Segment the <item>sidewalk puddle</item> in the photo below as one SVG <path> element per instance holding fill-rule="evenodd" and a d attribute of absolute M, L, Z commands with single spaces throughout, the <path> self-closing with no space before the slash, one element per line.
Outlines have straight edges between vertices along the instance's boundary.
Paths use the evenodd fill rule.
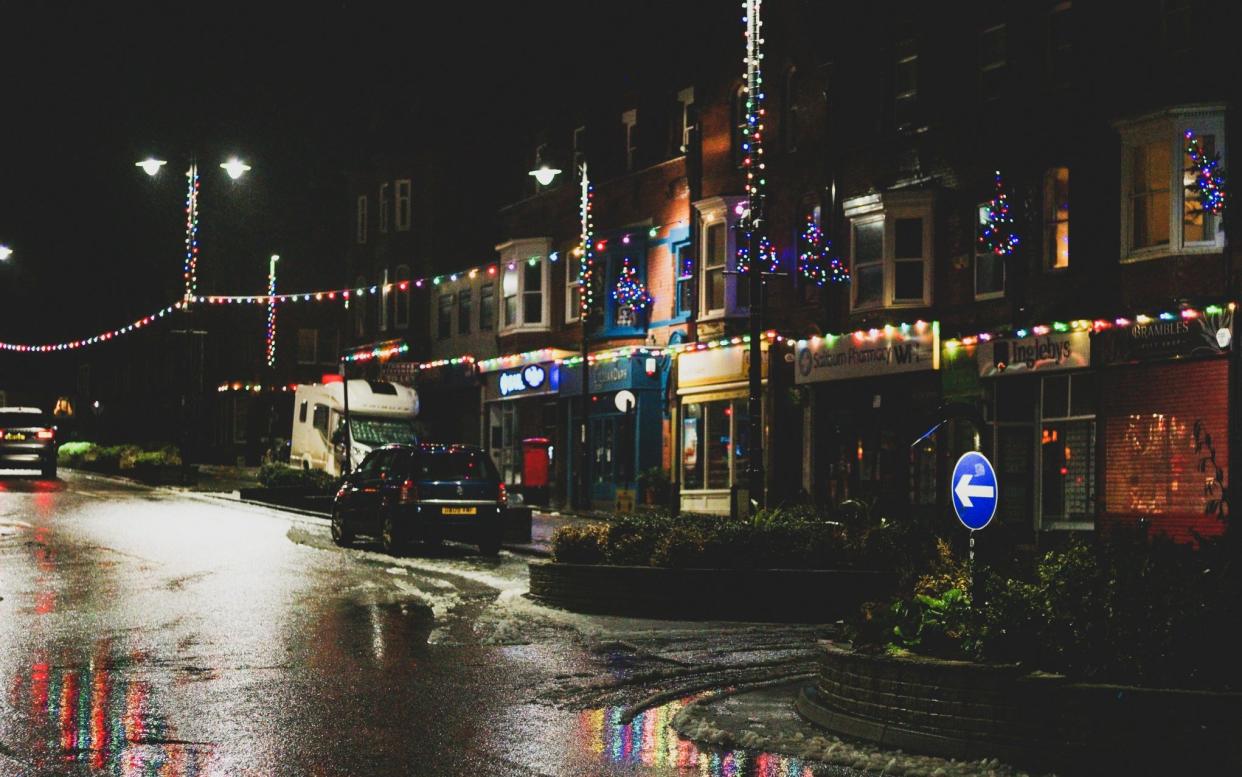
<path fill-rule="evenodd" d="M 587 749 L 609 762 L 620 765 L 636 765 L 656 770 L 660 773 L 696 775 L 703 777 L 814 777 L 816 771 L 802 759 L 767 753 L 754 753 L 742 750 L 719 750 L 700 746 L 679 736 L 669 725 L 676 714 L 688 705 L 711 694 L 700 693 L 644 710 L 633 717 L 629 723 L 622 723 L 625 707 L 616 706 L 584 711 L 578 716 L 581 739 Z"/>

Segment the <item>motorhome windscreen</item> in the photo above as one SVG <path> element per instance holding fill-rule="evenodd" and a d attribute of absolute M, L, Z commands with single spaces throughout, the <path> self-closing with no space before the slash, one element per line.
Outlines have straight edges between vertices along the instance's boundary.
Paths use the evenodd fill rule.
<path fill-rule="evenodd" d="M 366 416 L 351 414 L 351 435 L 354 441 L 372 447 L 389 443 L 412 443 L 417 441 L 412 421 L 408 419 Z"/>

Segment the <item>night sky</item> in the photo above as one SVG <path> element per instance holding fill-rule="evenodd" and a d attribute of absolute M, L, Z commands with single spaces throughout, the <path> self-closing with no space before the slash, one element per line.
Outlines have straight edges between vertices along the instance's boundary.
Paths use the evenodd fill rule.
<path fill-rule="evenodd" d="M 491 219 L 513 182 L 490 180 L 517 149 L 513 124 L 585 90 L 606 88 L 661 63 L 640 56 L 659 29 L 677 30 L 666 3 L 619 3 L 602 8 L 559 1 L 538 3 L 288 3 L 286 12 L 256 11 L 257 4 L 173 4 L 0 2 L 0 241 L 16 253 L 0 270 L 0 340 L 38 342 L 94 334 L 170 303 L 180 295 L 185 168 L 195 155 L 201 169 L 201 292 L 262 293 L 269 254 L 279 252 L 292 286 L 341 281 L 300 276 L 299 268 L 343 265 L 351 208 L 343 174 L 386 137 L 430 144 L 460 162 L 461 185 L 479 189 L 478 205 Z M 233 153 L 255 168 L 235 184 L 217 166 Z M 160 176 L 150 180 L 134 163 L 150 154 L 169 161 Z"/>

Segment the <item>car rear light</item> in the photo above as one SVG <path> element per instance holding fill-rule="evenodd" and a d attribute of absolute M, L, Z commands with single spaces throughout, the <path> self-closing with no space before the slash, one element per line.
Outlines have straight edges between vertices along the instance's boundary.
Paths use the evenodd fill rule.
<path fill-rule="evenodd" d="M 399 499 L 399 503 L 406 504 L 416 502 L 418 498 L 418 491 L 416 483 L 412 480 L 408 479 L 401 484 Z"/>
<path fill-rule="evenodd" d="M 507 492 L 504 483 L 500 483 L 498 490 L 498 502 L 502 505 L 507 505 Z"/>
<path fill-rule="evenodd" d="M 36 439 L 49 440 L 54 438 L 54 431 L 50 429 L 41 429 L 36 432 Z"/>

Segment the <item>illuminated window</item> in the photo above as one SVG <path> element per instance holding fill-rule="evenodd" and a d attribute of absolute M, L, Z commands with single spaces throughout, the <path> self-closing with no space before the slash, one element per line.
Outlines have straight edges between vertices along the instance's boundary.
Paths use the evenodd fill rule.
<path fill-rule="evenodd" d="M 1132 221 L 1132 247 L 1140 249 L 1169 243 L 1169 185 L 1168 174 L 1170 167 L 1171 147 L 1163 138 L 1131 148 L 1132 172 L 1132 184 L 1130 196 Z"/>
<path fill-rule="evenodd" d="M 681 444 L 682 490 L 725 490 L 745 480 L 749 457 L 749 426 L 746 399 L 739 398 L 702 402 L 688 402 L 683 406 Z"/>
<path fill-rule="evenodd" d="M 1096 444 L 1096 383 L 1094 374 L 1084 372 L 1043 377 L 1038 439 L 1040 454 L 1040 506 L 1041 524 L 1045 527 L 1059 523 L 1081 523 L 1093 521 L 1095 512 Z"/>
<path fill-rule="evenodd" d="M 676 289 L 675 294 L 675 315 L 680 316 L 689 315 L 693 310 L 694 277 L 695 263 L 691 244 L 687 242 L 676 246 L 673 251 L 675 266 Z"/>
<path fill-rule="evenodd" d="M 1069 268 L 1069 167 L 1055 167 L 1046 171 L 1044 179 L 1044 246 L 1045 268 L 1055 270 Z"/>

